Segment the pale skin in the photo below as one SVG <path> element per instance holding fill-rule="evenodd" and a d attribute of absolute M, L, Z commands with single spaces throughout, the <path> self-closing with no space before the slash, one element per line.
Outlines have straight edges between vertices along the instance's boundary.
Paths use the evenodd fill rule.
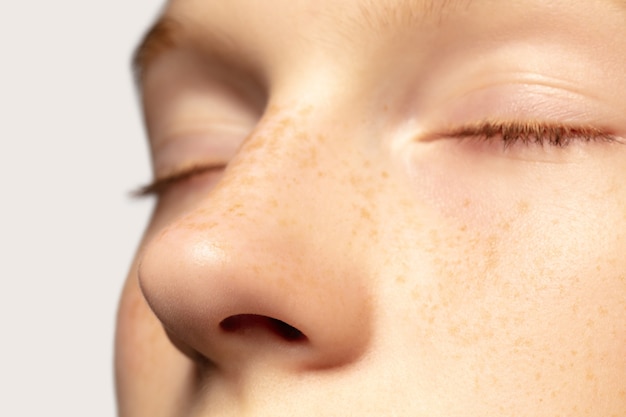
<path fill-rule="evenodd" d="M 116 336 L 116 377 L 120 416 L 466 416 L 624 416 L 626 408 L 626 144 L 626 4 L 615 0 L 429 2 L 425 1 L 301 0 L 247 1 L 171 0 L 165 8 L 169 39 L 144 48 L 140 84 L 156 179 L 196 166 L 202 169 L 160 187 L 157 205 L 122 292 Z M 518 141 L 504 146 L 500 133 L 488 140 L 458 130 L 487 121 L 571 127 L 567 145 Z"/>

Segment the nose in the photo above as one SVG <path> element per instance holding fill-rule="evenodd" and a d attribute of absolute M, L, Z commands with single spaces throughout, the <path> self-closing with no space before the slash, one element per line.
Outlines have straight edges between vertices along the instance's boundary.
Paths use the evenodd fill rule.
<path fill-rule="evenodd" d="M 349 244 L 342 237 L 352 225 L 342 206 L 343 193 L 335 188 L 338 181 L 318 176 L 325 162 L 318 155 L 316 164 L 303 164 L 301 154 L 310 159 L 310 150 L 319 145 L 283 137 L 269 140 L 267 134 L 249 139 L 220 181 L 192 210 L 166 227 L 145 247 L 139 269 L 140 286 L 147 301 L 175 345 L 187 355 L 205 357 L 220 368 L 240 369 L 262 362 L 293 369 L 318 369 L 345 365 L 358 359 L 366 348 L 370 334 L 370 308 L 363 270 L 350 254 Z"/>

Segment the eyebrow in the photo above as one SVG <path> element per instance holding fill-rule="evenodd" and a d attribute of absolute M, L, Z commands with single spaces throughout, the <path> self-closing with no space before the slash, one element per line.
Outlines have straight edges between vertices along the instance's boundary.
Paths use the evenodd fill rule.
<path fill-rule="evenodd" d="M 467 9 L 474 0 L 404 0 L 399 2 L 391 0 L 367 0 L 359 3 L 358 15 L 351 19 L 359 28 L 378 33 L 385 33 L 391 30 L 398 31 L 410 30 L 423 24 L 427 20 L 442 22 L 446 16 L 461 9 Z"/>
<path fill-rule="evenodd" d="M 401 32 L 410 30 L 423 24 L 427 20 L 441 23 L 448 16 L 461 10 L 467 10 L 476 0 L 362 0 L 359 4 L 356 14 L 347 17 L 342 13 L 330 16 L 336 26 L 340 27 L 349 25 L 352 33 L 362 33 L 362 31 L 377 33 Z M 147 32 L 133 54 L 132 59 L 132 68 L 136 84 L 140 85 L 147 70 L 155 59 L 167 50 L 175 49 L 188 35 L 189 27 L 171 16 L 163 15 L 157 21 Z M 224 38 L 214 33 L 209 41 L 216 56 L 228 57 L 229 45 L 225 45 Z M 626 0 L 605 0 L 615 6 L 619 11 L 626 12 Z"/>
<path fill-rule="evenodd" d="M 349 19 L 349 25 L 355 25 L 362 30 L 380 32 L 403 30 L 421 25 L 427 19 L 443 19 L 449 12 L 462 6 L 468 7 L 471 0 L 405 0 L 400 2 L 391 0 L 366 0 L 359 4 L 359 8 L 356 15 Z M 144 75 L 155 59 L 167 51 L 178 47 L 188 35 L 188 27 L 171 16 L 163 15 L 150 28 L 143 37 L 132 56 L 131 64 L 136 84 L 140 86 Z M 220 37 L 214 35 L 212 45 L 217 55 L 226 55 Z M 346 25 L 345 13 L 335 17 L 337 26 L 342 26 Z"/>
<path fill-rule="evenodd" d="M 136 83 L 139 85 L 147 69 L 154 60 L 165 51 L 175 48 L 182 34 L 183 26 L 176 20 L 169 17 L 161 17 L 146 33 L 133 54 L 131 63 L 132 69 Z"/>
<path fill-rule="evenodd" d="M 145 74 L 155 60 L 167 51 L 186 46 L 192 47 L 197 46 L 193 32 L 195 28 L 192 22 L 183 22 L 171 16 L 165 15 L 160 17 L 157 21 L 146 33 L 132 55 L 131 64 L 137 86 L 141 85 Z M 237 61 L 232 57 L 233 45 L 225 35 L 203 27 L 202 36 L 202 49 L 206 53 L 221 61 L 232 61 L 233 66 L 242 65 L 241 60 Z"/>

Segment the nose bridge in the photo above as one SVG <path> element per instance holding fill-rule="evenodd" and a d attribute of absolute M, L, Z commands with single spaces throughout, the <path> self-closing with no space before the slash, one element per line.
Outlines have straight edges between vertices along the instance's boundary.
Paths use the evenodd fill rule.
<path fill-rule="evenodd" d="M 320 215 L 325 216 L 332 214 L 332 209 L 327 213 L 320 213 L 328 207 L 325 203 L 326 198 L 339 181 L 333 169 L 334 150 L 329 147 L 326 136 L 316 130 L 315 124 L 309 121 L 307 109 L 265 119 L 244 144 L 230 164 L 220 181 L 198 208 L 177 222 L 175 228 L 194 230 L 201 234 L 207 233 L 207 229 L 214 227 L 231 229 L 247 237 L 247 241 L 277 241 L 276 237 L 281 236 L 284 241 L 302 235 L 312 228 Z"/>
<path fill-rule="evenodd" d="M 263 123 L 246 142 L 231 163 L 223 179 L 214 191 L 210 199 L 211 210 L 219 216 L 228 216 L 233 215 L 241 218 L 262 216 L 268 221 L 280 214 L 286 214 L 291 211 L 297 203 L 307 203 L 297 198 L 302 184 L 313 181 L 308 168 L 319 164 L 318 153 L 313 132 L 307 132 L 305 127 L 295 128 L 297 119 L 284 117 L 279 119 Z M 282 209 L 280 213 L 276 209 L 280 203 Z"/>
<path fill-rule="evenodd" d="M 320 174 L 331 158 L 323 155 L 322 137 L 313 132 L 294 128 L 298 120 L 282 118 L 261 127 L 244 145 L 225 173 L 223 178 L 197 209 L 168 227 L 146 247 L 139 272 L 140 283 L 145 296 L 155 313 L 173 337 L 214 361 L 223 363 L 246 362 L 282 352 L 280 362 L 292 358 L 299 366 L 312 367 L 332 366 L 357 358 L 368 340 L 368 308 L 363 271 L 345 261 L 348 257 L 331 242 L 338 226 L 333 220 L 333 210 L 324 204 L 323 190 L 332 182 Z M 284 345 L 294 346 L 281 330 L 277 338 L 272 323 L 282 323 L 301 335 L 293 356 L 285 355 Z"/>

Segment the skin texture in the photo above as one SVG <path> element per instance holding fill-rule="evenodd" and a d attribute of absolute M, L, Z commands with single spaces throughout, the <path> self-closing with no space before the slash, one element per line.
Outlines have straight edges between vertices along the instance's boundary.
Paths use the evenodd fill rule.
<path fill-rule="evenodd" d="M 476 1 L 471 2 L 286 0 L 262 1 L 173 0 L 165 8 L 172 36 L 144 47 L 140 85 L 156 179 L 193 166 L 214 166 L 164 186 L 128 277 L 120 303 L 116 341 L 116 375 L 120 416 L 597 416 L 616 417 L 626 415 L 626 163 L 626 7 L 618 1 Z M 517 142 L 504 147 L 500 139 L 450 138 L 445 134 L 485 120 L 591 127 L 610 134 L 611 141 L 574 137 L 567 146 Z"/>

